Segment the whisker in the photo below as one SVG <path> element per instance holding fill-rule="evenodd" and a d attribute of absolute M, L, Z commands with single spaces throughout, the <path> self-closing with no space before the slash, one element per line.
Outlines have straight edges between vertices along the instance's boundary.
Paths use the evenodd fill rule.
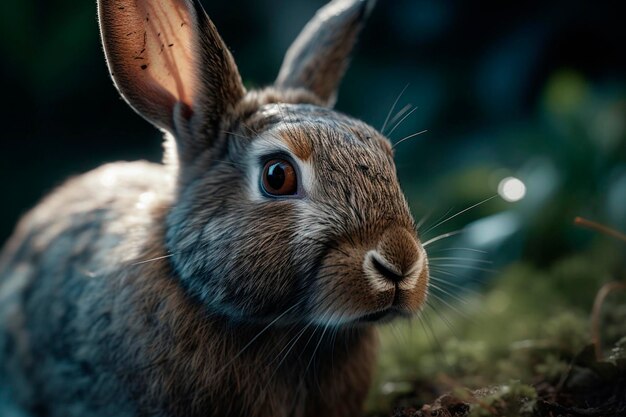
<path fill-rule="evenodd" d="M 455 279 L 459 279 L 459 275 L 450 272 L 442 269 L 437 268 L 437 266 L 429 266 L 430 271 L 449 276 Z M 484 279 L 473 277 L 473 278 L 468 280 L 468 281 L 473 282 L 479 283 L 479 284 L 483 285 L 487 283 L 488 282 Z"/>
<path fill-rule="evenodd" d="M 418 232 L 419 230 L 430 217 L 433 213 L 433 210 L 430 210 L 427 214 L 423 216 L 415 226 L 415 231 Z"/>
<path fill-rule="evenodd" d="M 429 269 L 438 273 L 442 273 L 442 274 L 450 276 L 456 279 L 457 277 L 458 279 L 458 275 L 451 273 L 451 272 L 440 269 L 435 266 L 431 265 L 429 265 Z"/>
<path fill-rule="evenodd" d="M 277 355 L 275 360 L 281 358 L 279 362 L 271 375 L 270 374 L 270 381 L 277 372 L 299 340 L 305 334 L 308 329 L 312 324 L 312 322 L 309 322 L 288 342 L 285 345 Z M 283 355 L 286 348 L 287 350 Z"/>
<path fill-rule="evenodd" d="M 306 375 L 313 361 L 321 343 L 322 343 L 325 334 L 328 329 L 330 323 L 330 319 L 329 319 L 326 324 L 325 324 L 321 335 L 314 349 L 310 359 L 305 369 L 303 377 L 306 377 Z"/>
<path fill-rule="evenodd" d="M 432 310 L 440 319 L 452 333 L 452 334 L 459 337 L 458 330 L 450 319 L 442 312 L 438 311 L 432 301 L 428 301 L 426 305 L 432 309 Z M 437 301 L 441 303 L 446 305 L 450 310 L 451 306 L 447 303 L 434 294 L 431 294 Z"/>
<path fill-rule="evenodd" d="M 332 331 L 331 339 L 330 343 L 331 349 L 331 374 L 333 378 L 335 374 L 335 363 L 334 359 L 335 347 L 337 339 L 337 335 L 340 329 L 337 325 Z"/>
<path fill-rule="evenodd" d="M 401 139 L 395 143 L 392 147 L 392 149 L 395 149 L 398 145 L 407 140 L 417 136 L 425 133 L 429 131 L 427 130 L 423 130 L 418 132 L 407 136 Z"/>
<path fill-rule="evenodd" d="M 463 232 L 465 230 L 461 229 L 456 231 L 446 233 L 433 238 L 428 240 L 421 245 L 424 247 L 426 247 L 431 244 L 440 240 L 448 238 L 459 234 Z"/>
<path fill-rule="evenodd" d="M 273 325 L 284 316 L 289 312 L 302 304 L 302 300 L 298 302 L 291 307 L 287 309 L 277 317 L 273 320 L 252 338 L 233 358 L 216 372 L 215 375 L 219 374 L 223 371 L 229 366 L 238 358 L 243 354 L 245 350 L 249 347 L 264 333 Z"/>
<path fill-rule="evenodd" d="M 402 123 L 402 122 L 417 110 L 417 107 L 414 107 L 413 109 L 409 111 L 406 115 L 403 116 L 391 130 L 387 135 L 389 137 Z"/>
<path fill-rule="evenodd" d="M 427 327 L 437 348 L 436 350 L 438 359 L 442 362 L 443 366 L 447 367 L 446 359 L 443 355 L 444 349 L 431 324 L 430 321 L 427 310 L 423 310 L 422 315 L 418 316 L 422 325 L 422 326 L 428 335 Z M 427 302 L 427 305 L 434 311 L 436 315 L 437 313 L 433 306 Z M 423 314 L 423 320 L 421 319 Z"/>
<path fill-rule="evenodd" d="M 428 260 L 431 261 L 449 260 L 456 261 L 454 260 L 463 261 L 468 261 L 478 263 L 489 264 L 493 264 L 493 262 L 492 261 L 479 259 L 462 257 L 429 257 Z"/>
<path fill-rule="evenodd" d="M 299 393 L 305 384 L 305 378 L 310 364 L 313 359 L 318 348 L 323 338 L 326 327 L 325 327 L 323 332 L 314 350 L 311 358 L 305 370 L 304 375 L 300 380 L 297 389 L 296 393 L 294 396 L 294 400 L 292 404 L 288 409 L 293 410 L 295 408 L 298 398 Z M 316 326 L 303 348 L 303 352 L 304 351 L 313 337 L 316 333 L 320 326 Z"/>
<path fill-rule="evenodd" d="M 439 267 L 460 268 L 464 269 L 475 270 L 484 272 L 495 273 L 499 272 L 498 270 L 479 267 L 470 265 L 450 264 L 440 264 L 435 266 L 436 268 Z"/>
<path fill-rule="evenodd" d="M 395 322 L 390 322 L 389 327 L 393 336 L 398 342 L 403 344 L 407 343 L 406 336 L 406 335 L 401 332 L 397 327 Z"/>
<path fill-rule="evenodd" d="M 436 276 L 430 275 L 429 280 L 437 282 L 443 285 L 450 286 L 459 290 L 467 293 L 477 297 L 481 297 L 481 294 L 476 291 L 472 290 L 472 289 L 441 278 Z M 452 274 L 448 274 L 454 277 L 457 277 Z M 446 271 L 444 271 L 437 271 L 442 273 Z"/>
<path fill-rule="evenodd" d="M 436 337 L 429 333 L 428 329 L 425 323 L 426 310 L 423 310 L 421 314 L 416 316 L 417 319 L 421 327 L 431 349 L 434 353 L 438 362 L 445 366 L 445 361 L 442 354 L 443 349 L 438 341 Z M 427 303 L 428 307 L 428 301 Z"/>
<path fill-rule="evenodd" d="M 389 123 L 390 124 L 392 125 L 409 110 L 413 107 L 410 103 L 406 105 L 393 116 Z"/>
<path fill-rule="evenodd" d="M 450 310 L 454 312 L 464 319 L 469 321 L 471 323 L 477 323 L 476 318 L 470 315 L 468 311 L 464 311 L 464 309 L 469 309 L 470 305 L 470 301 L 445 290 L 440 287 L 432 287 L 441 292 L 438 295 L 434 291 L 429 294 L 433 296 L 433 298 L 445 305 Z M 487 311 L 483 305 L 472 305 L 472 310 L 477 311 L 480 313 L 484 313 Z M 446 301 L 445 296 L 461 303 L 461 307 L 456 306 L 452 303 Z M 481 295 L 468 289 L 463 289 L 476 297 L 481 298 Z"/>
<path fill-rule="evenodd" d="M 451 207 L 446 210 L 446 211 L 442 216 L 438 217 L 436 221 L 433 223 L 437 223 L 446 218 L 453 209 L 452 207 Z M 429 226 L 427 230 L 424 233 L 423 231 L 424 235 L 434 228 L 431 226 Z"/>
<path fill-rule="evenodd" d="M 436 228 L 437 227 L 458 216 L 468 211 L 489 201 L 497 197 L 498 195 L 499 194 L 495 194 L 490 197 L 483 200 L 466 208 L 447 218 L 439 222 L 433 226 L 428 229 L 425 233 Z"/>
<path fill-rule="evenodd" d="M 439 291 L 452 299 L 456 300 L 460 303 L 465 305 L 469 304 L 469 301 L 448 291 L 430 281 L 429 286 L 430 286 L 434 289 Z M 455 308 L 450 305 L 446 304 L 450 308 L 454 310 Z M 430 294 L 434 296 L 437 298 L 439 297 L 432 293 Z"/>
<path fill-rule="evenodd" d="M 486 251 L 472 248 L 458 247 L 453 247 L 451 248 L 442 248 L 430 251 L 432 252 L 436 252 L 453 251 L 459 251 L 459 250 L 475 252 L 485 254 L 489 253 Z"/>
<path fill-rule="evenodd" d="M 408 82 L 403 89 L 401 91 L 393 103 L 388 113 L 383 125 L 381 129 L 381 133 L 384 134 L 384 131 L 386 127 L 390 117 L 396 106 L 398 102 L 404 93 L 407 88 L 408 88 L 410 84 Z"/>

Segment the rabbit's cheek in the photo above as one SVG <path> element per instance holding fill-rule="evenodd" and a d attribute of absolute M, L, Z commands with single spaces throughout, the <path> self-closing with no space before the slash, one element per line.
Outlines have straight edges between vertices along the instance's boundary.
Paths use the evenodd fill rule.
<path fill-rule="evenodd" d="M 186 291 L 205 305 L 210 311 L 242 320 L 263 320 L 281 313 L 292 304 L 297 295 L 305 292 L 300 286 L 309 281 L 306 277 L 308 264 L 300 260 L 308 258 L 295 251 L 301 247 L 290 244 L 294 234 L 296 218 L 292 203 L 281 201 L 244 205 L 217 200 L 204 203 L 202 211 L 181 213 L 171 219 L 172 223 L 179 225 L 172 234 L 174 238 L 169 241 L 169 250 L 173 255 L 170 259 Z"/>

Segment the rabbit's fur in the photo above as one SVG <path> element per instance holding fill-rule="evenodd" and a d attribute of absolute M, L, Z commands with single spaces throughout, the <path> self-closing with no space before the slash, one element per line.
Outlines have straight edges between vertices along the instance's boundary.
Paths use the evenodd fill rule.
<path fill-rule="evenodd" d="M 166 132 L 166 162 L 162 165 L 143 162 L 109 164 L 67 182 L 25 216 L 0 256 L 0 390 L 33 416 L 273 416 L 358 416 L 369 387 L 377 347 L 373 322 L 417 313 L 425 302 L 428 282 L 427 260 L 396 177 L 391 146 L 381 134 L 364 123 L 330 110 L 348 56 L 371 4 L 357 0 L 335 0 L 320 10 L 289 50 L 274 87 L 246 92 L 230 54 L 197 0 L 99 0 L 99 16 L 107 60 L 115 82 L 125 99 L 142 115 Z M 265 159 L 276 156 L 292 161 L 298 174 L 298 193 L 292 197 L 272 197 L 262 191 L 260 180 Z"/>

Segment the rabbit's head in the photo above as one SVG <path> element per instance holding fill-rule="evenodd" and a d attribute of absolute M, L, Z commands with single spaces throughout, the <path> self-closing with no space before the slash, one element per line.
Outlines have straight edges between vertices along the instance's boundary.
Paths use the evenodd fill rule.
<path fill-rule="evenodd" d="M 167 219 L 166 245 L 174 271 L 185 290 L 211 312 L 236 320 L 284 323 L 302 321 L 335 325 L 365 323 L 418 313 L 425 301 L 428 282 L 427 258 L 397 179 L 390 142 L 372 127 L 332 110 L 336 90 L 347 65 L 347 59 L 372 3 L 364 0 L 334 0 L 320 10 L 304 29 L 288 51 L 274 86 L 246 92 L 231 54 L 197 0 L 99 0 L 100 25 L 108 64 L 117 88 L 136 111 L 167 133 L 175 148 L 176 197 Z"/>

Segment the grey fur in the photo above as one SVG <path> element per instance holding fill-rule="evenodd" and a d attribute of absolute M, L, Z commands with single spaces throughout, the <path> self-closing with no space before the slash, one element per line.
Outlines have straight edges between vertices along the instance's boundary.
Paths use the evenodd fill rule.
<path fill-rule="evenodd" d="M 34 416 L 63 417 L 329 416 L 336 417 L 358 415 L 369 387 L 376 350 L 376 331 L 366 320 L 381 311 L 388 318 L 418 314 L 427 294 L 428 266 L 407 205 L 397 180 L 390 143 L 367 124 L 326 108 L 329 96 L 317 88 L 320 84 L 285 85 L 245 92 L 230 54 L 196 0 L 100 1 L 99 8 L 109 66 L 121 69 L 114 81 L 128 102 L 151 122 L 167 131 L 165 164 L 141 162 L 108 164 L 68 181 L 34 208 L 21 221 L 0 256 L 0 391 L 0 411 L 20 409 Z M 152 56 L 150 76 L 127 63 L 141 38 L 121 38 L 115 13 L 123 13 L 123 22 L 153 23 L 132 13 L 159 6 L 159 19 L 179 19 L 179 12 L 194 27 L 172 36 L 197 46 L 191 56 L 173 51 L 171 58 L 191 60 L 177 64 L 183 90 L 161 77 L 173 64 Z M 298 196 L 270 198 L 259 188 L 263 162 L 277 155 L 293 162 L 299 177 Z M 325 28 L 337 32 L 342 51 L 351 48 L 354 40 L 344 28 L 353 18 Z M 373 253 L 401 277 L 394 285 L 370 264 Z M 344 63 L 325 75 L 335 88 L 344 69 Z M 348 11 L 361 2 L 340 0 L 326 7 L 347 6 Z M 325 47 L 315 54 L 316 43 L 304 42 L 315 56 L 327 56 Z M 310 26 L 319 27 L 321 13 Z M 345 62 L 345 53 L 334 57 Z M 145 40 L 154 48 L 156 39 Z"/>

